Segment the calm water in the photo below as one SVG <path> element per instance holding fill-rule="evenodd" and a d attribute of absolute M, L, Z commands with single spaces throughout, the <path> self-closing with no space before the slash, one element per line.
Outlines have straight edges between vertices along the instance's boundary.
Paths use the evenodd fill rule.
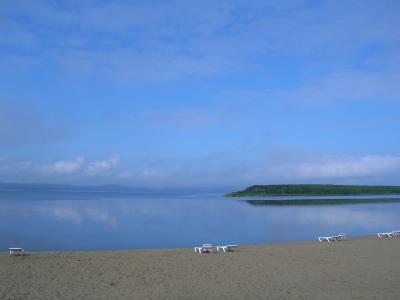
<path fill-rule="evenodd" d="M 32 251 L 45 250 L 96 250 L 191 247 L 206 242 L 217 244 L 250 244 L 313 240 L 318 236 L 343 232 L 355 236 L 374 234 L 381 231 L 389 231 L 400 228 L 400 203 L 318 206 L 255 206 L 235 198 L 225 198 L 220 194 L 138 194 L 126 192 L 116 192 L 20 191 L 4 192 L 0 193 L 0 250 L 13 246 L 20 246 Z"/>

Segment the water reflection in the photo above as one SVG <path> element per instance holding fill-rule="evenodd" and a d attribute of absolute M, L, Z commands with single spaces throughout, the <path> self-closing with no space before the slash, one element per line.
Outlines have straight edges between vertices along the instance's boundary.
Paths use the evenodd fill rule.
<path fill-rule="evenodd" d="M 280 199 L 258 200 L 242 200 L 251 205 L 264 206 L 293 206 L 298 205 L 302 206 L 329 205 L 346 205 L 369 204 L 396 203 L 400 203 L 400 198 L 333 198 L 327 199 L 321 198 L 309 199 L 305 199 Z"/>
<path fill-rule="evenodd" d="M 371 230 L 378 226 L 381 227 L 388 227 L 393 226 L 398 223 L 399 214 L 388 211 L 372 211 L 373 207 L 367 208 L 360 210 L 353 208 L 324 208 L 319 210 L 311 209 L 302 209 L 295 215 L 295 219 L 300 223 L 312 226 L 312 225 L 327 224 L 333 226 L 343 226 L 359 228 L 371 229 Z"/>
<path fill-rule="evenodd" d="M 117 227 L 117 221 L 116 217 L 111 215 L 108 211 L 100 209 L 93 207 L 86 208 L 82 208 L 76 209 L 78 208 L 62 207 L 57 207 L 48 211 L 58 220 L 65 220 L 70 221 L 77 224 L 81 224 L 85 222 L 92 221 L 106 224 L 108 226 L 113 227 Z"/>
<path fill-rule="evenodd" d="M 400 227 L 400 203 L 389 203 L 349 205 L 313 206 L 262 206 L 250 205 L 235 198 L 225 198 L 220 195 L 147 195 L 102 193 L 101 197 L 89 193 L 59 194 L 43 192 L 39 195 L 24 194 L 0 195 L 0 248 L 4 249 L 13 245 L 20 245 L 31 250 L 81 250 L 190 247 L 205 242 L 218 244 L 230 243 L 247 244 L 312 240 L 321 235 L 340 232 L 345 232 L 350 235 L 364 235 L 373 234 L 379 231 L 389 231 Z"/>

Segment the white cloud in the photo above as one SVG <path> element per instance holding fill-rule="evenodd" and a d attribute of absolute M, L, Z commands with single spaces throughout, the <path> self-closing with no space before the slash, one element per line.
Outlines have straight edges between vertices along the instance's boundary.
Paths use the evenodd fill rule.
<path fill-rule="evenodd" d="M 24 170 L 29 172 L 38 173 L 42 176 L 50 175 L 77 176 L 92 176 L 104 174 L 111 172 L 118 164 L 120 158 L 119 155 L 114 155 L 105 160 L 89 161 L 84 157 L 80 156 L 72 160 L 60 160 L 55 162 L 51 164 L 43 165 L 34 164 L 31 162 L 18 162 L 17 165 L 20 171 Z M 10 161 L 1 162 L 0 160 L 0 170 L 2 169 L 6 170 L 6 167 L 13 163 Z"/>
<path fill-rule="evenodd" d="M 50 171 L 57 173 L 66 174 L 70 174 L 78 172 L 83 167 L 86 162 L 84 158 L 83 157 L 79 157 L 74 160 L 70 161 L 58 161 L 52 164 L 51 168 L 50 166 Z"/>
<path fill-rule="evenodd" d="M 330 71 L 325 74 L 318 77 L 310 77 L 305 80 L 299 85 L 290 89 L 249 90 L 233 90 L 226 92 L 225 96 L 235 99 L 245 99 L 252 102 L 256 107 L 270 105 L 272 101 L 278 103 L 283 103 L 286 111 L 304 105 L 308 107 L 314 107 L 320 104 L 328 104 L 344 102 L 365 101 L 387 102 L 400 100 L 400 89 L 398 83 L 400 80 L 400 63 L 395 63 L 389 68 L 384 68 L 380 70 L 362 70 L 355 68 L 349 68 Z"/>
<path fill-rule="evenodd" d="M 346 70 L 333 73 L 321 78 L 307 82 L 301 87 L 286 94 L 287 99 L 293 99 L 304 102 L 316 103 L 329 101 L 368 100 L 374 99 L 385 100 L 398 100 L 400 96 L 400 90 L 398 86 L 399 79 L 398 70 L 387 70 L 378 72 Z"/>
<path fill-rule="evenodd" d="M 362 1 L 354 1 L 343 9 L 343 5 L 332 1 L 309 6 L 307 1 L 292 1 L 288 3 L 243 1 L 227 2 L 204 1 L 200 3 L 180 1 L 135 4 L 110 1 L 101 3 L 91 1 L 74 5 L 63 5 L 41 1 L 31 2 L 15 0 L 0 5 L 7 32 L 8 43 L 25 46 L 27 42 L 34 43 L 39 52 L 44 51 L 45 55 L 38 55 L 39 59 L 44 56 L 63 69 L 67 66 L 75 75 L 82 73 L 119 81 L 136 82 L 160 80 L 172 80 L 195 76 L 207 76 L 251 68 L 259 68 L 261 59 L 270 56 L 272 63 L 276 55 L 303 56 L 312 57 L 307 66 L 324 57 L 335 66 L 345 65 L 358 50 L 372 41 L 396 49 L 398 41 L 394 28 L 398 27 L 397 9 L 399 5 L 393 1 L 388 6 L 373 2 L 366 4 Z M 95 51 L 90 45 L 103 45 L 104 51 Z M 77 45 L 76 40 L 86 41 Z M 59 34 L 61 28 L 64 35 Z"/>
<path fill-rule="evenodd" d="M 89 175 L 91 176 L 104 174 L 109 172 L 113 170 L 117 165 L 119 161 L 119 155 L 114 155 L 109 158 L 104 160 L 94 161 L 91 162 L 80 156 L 72 160 L 63 160 L 57 161 L 49 165 L 39 165 L 31 166 L 32 168 L 36 168 L 39 172 L 43 173 L 63 175 L 78 175 L 82 176 Z"/>
<path fill-rule="evenodd" d="M 90 162 L 86 167 L 86 168 L 85 172 L 89 175 L 97 175 L 111 170 L 118 164 L 119 160 L 119 156 L 115 155 L 106 160 Z"/>
<path fill-rule="evenodd" d="M 352 156 L 338 157 L 326 157 L 317 162 L 301 162 L 292 165 L 274 166 L 267 172 L 273 175 L 288 178 L 311 179 L 330 179 L 351 178 L 389 175 L 400 171 L 400 156 L 390 156 L 368 155 L 366 156 L 356 157 Z"/>
<path fill-rule="evenodd" d="M 116 155 L 104 160 L 90 161 L 82 157 L 78 157 L 71 161 L 62 160 L 49 164 L 39 164 L 28 161 L 22 161 L 6 157 L 0 159 L 0 181 L 31 182 L 33 177 L 37 182 L 55 182 L 88 184 L 117 184 L 143 186 L 172 187 L 224 187 L 243 186 L 255 184 L 290 183 L 374 184 L 397 184 L 400 177 L 400 156 L 392 155 L 336 156 L 311 155 L 307 153 L 300 153 L 293 151 L 280 156 L 275 154 L 265 159 L 249 160 L 245 158 L 239 160 L 205 158 L 193 159 L 185 162 L 171 161 L 166 165 L 154 165 L 143 163 L 139 163 L 134 166 L 119 165 L 119 156 Z"/>

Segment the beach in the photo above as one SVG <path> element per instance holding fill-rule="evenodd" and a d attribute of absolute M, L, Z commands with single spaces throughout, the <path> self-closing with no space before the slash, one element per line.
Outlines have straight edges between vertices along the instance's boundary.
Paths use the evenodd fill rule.
<path fill-rule="evenodd" d="M 0 299 L 7 299 L 400 299 L 400 238 L 379 239 L 375 236 L 330 243 L 310 242 L 248 246 L 240 246 L 235 252 L 225 253 L 195 254 L 193 249 L 112 251 L 102 252 L 32 252 L 23 257 L 14 256 L 10 257 L 5 253 L 0 256 Z"/>

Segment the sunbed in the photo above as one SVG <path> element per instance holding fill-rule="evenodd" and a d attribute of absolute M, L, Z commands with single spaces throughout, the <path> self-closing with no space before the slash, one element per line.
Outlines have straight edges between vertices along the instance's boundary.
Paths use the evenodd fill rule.
<path fill-rule="evenodd" d="M 11 256 L 15 254 L 18 254 L 22 256 L 24 255 L 24 249 L 22 248 L 11 247 L 10 249 L 9 247 L 9 256 Z"/>
<path fill-rule="evenodd" d="M 377 234 L 379 238 L 384 238 L 388 237 L 389 238 L 394 236 L 394 233 L 392 232 L 388 232 L 384 233 L 379 233 Z"/>
<path fill-rule="evenodd" d="M 383 233 L 377 233 L 378 237 L 382 238 L 389 237 L 400 237 L 400 230 L 394 230 L 394 231 Z"/>
<path fill-rule="evenodd" d="M 400 230 L 395 230 L 391 233 L 393 233 L 393 236 L 398 237 L 400 237 Z"/>
<path fill-rule="evenodd" d="M 233 251 L 233 249 L 238 247 L 238 245 L 225 245 L 223 246 L 217 246 L 217 251 L 218 251 L 222 250 L 223 252 L 232 251 Z"/>
<path fill-rule="evenodd" d="M 200 253 L 206 253 L 213 252 L 213 250 L 215 247 L 210 244 L 203 244 L 202 246 L 198 247 L 194 247 L 194 251 Z"/>
<path fill-rule="evenodd" d="M 346 234 L 342 233 L 338 234 L 338 235 L 333 237 L 336 241 L 340 241 L 347 240 L 348 238 Z"/>
<path fill-rule="evenodd" d="M 334 241 L 333 237 L 328 237 L 329 236 L 325 237 L 320 237 L 317 239 L 321 242 L 325 241 L 328 242 L 332 242 Z"/>
<path fill-rule="evenodd" d="M 347 240 L 348 238 L 346 234 L 342 233 L 339 234 L 334 236 L 319 237 L 318 240 L 321 242 L 325 241 L 328 242 L 340 241 Z"/>

